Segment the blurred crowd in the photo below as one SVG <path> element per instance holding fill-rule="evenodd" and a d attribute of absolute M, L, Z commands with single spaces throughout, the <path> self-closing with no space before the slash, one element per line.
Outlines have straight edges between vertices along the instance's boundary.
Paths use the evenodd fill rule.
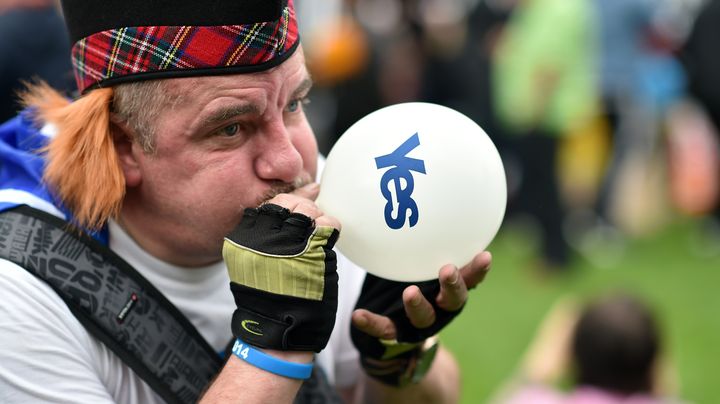
<path fill-rule="evenodd" d="M 539 251 L 538 266 L 551 272 L 562 270 L 574 259 L 582 256 L 598 266 L 610 265 L 622 256 L 627 239 L 657 230 L 679 215 L 703 218 L 703 228 L 709 237 L 719 238 L 718 190 L 720 179 L 718 135 L 720 95 L 720 56 L 714 47 L 720 25 L 719 0 L 308 0 L 298 3 L 305 50 L 316 85 L 307 111 L 325 154 L 348 127 L 371 111 L 390 104 L 411 101 L 433 102 L 452 107 L 473 119 L 488 133 L 500 151 L 508 175 L 509 203 L 504 226 L 519 226 L 536 236 Z"/>

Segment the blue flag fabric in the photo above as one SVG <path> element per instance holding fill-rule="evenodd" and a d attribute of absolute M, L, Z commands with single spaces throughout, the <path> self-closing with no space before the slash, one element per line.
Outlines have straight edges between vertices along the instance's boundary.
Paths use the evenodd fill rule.
<path fill-rule="evenodd" d="M 72 214 L 59 203 L 42 180 L 45 163 L 45 155 L 42 150 L 48 144 L 54 133 L 54 129 L 49 125 L 39 128 L 33 121 L 30 110 L 25 110 L 14 118 L 0 125 L 0 212 L 24 204 L 57 216 L 68 221 L 73 222 Z M 88 233 L 106 246 L 108 243 L 107 225 L 101 231 L 94 233 Z"/>

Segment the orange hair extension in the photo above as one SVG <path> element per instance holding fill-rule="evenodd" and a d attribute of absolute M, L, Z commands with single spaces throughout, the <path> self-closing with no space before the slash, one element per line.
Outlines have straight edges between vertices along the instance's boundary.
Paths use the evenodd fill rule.
<path fill-rule="evenodd" d="M 117 217 L 125 194 L 125 180 L 114 145 L 110 127 L 110 105 L 113 98 L 113 88 L 95 89 L 73 102 L 69 101 L 58 92 L 45 83 L 40 83 L 28 87 L 27 92 L 22 95 L 23 102 L 30 107 L 37 108 L 36 116 L 40 121 L 53 124 L 57 129 L 57 133 L 46 148 L 47 158 L 44 180 L 60 199 L 74 214 L 79 226 L 92 230 L 98 230 L 110 217 Z"/>

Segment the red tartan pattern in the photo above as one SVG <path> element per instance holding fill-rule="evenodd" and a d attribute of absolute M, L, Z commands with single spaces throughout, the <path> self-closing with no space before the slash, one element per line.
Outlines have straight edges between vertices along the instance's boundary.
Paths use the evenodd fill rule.
<path fill-rule="evenodd" d="M 76 81 L 81 92 L 108 80 L 147 72 L 176 71 L 237 66 L 252 66 L 264 63 L 289 52 L 298 40 L 297 20 L 291 0 L 278 21 L 239 25 L 217 26 L 160 26 L 128 27 L 108 30 L 93 34 L 75 43 L 72 49 L 72 59 Z"/>

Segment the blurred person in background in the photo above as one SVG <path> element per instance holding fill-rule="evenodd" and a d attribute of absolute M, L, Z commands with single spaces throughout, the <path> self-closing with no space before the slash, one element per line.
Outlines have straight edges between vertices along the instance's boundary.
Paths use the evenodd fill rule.
<path fill-rule="evenodd" d="M 699 176 L 699 183 L 693 183 L 694 188 L 705 188 L 714 190 L 714 194 L 707 195 L 699 204 L 695 203 L 696 209 L 691 209 L 691 213 L 713 213 L 715 220 L 715 236 L 720 238 L 720 200 L 718 196 L 718 187 L 720 187 L 720 172 L 718 158 L 720 151 L 720 54 L 717 42 L 720 37 L 720 0 L 708 0 L 700 10 L 690 32 L 679 53 L 688 78 L 688 92 L 690 97 L 699 103 L 701 127 L 708 136 L 693 136 L 698 139 L 693 148 L 687 152 L 688 160 L 698 171 L 702 171 L 703 164 L 707 168 L 705 174 Z"/>
<path fill-rule="evenodd" d="M 624 244 L 624 234 L 639 235 L 651 231 L 663 222 L 665 200 L 663 171 L 665 167 L 661 139 L 666 113 L 684 93 L 685 77 L 681 67 L 673 55 L 678 38 L 680 15 L 672 0 L 593 0 L 599 44 L 598 61 L 598 79 L 603 113 L 610 142 L 610 156 L 594 210 L 595 234 L 605 238 L 605 242 Z"/>
<path fill-rule="evenodd" d="M 448 13 L 444 18 L 433 17 L 434 12 L 426 9 L 426 19 L 431 22 L 424 24 L 424 35 L 427 58 L 424 81 L 424 97 L 426 101 L 448 106 L 466 115 L 480 125 L 491 138 L 502 154 L 504 150 L 505 136 L 501 133 L 502 128 L 497 122 L 491 90 L 491 73 L 492 59 L 501 31 L 516 4 L 516 0 L 481 0 L 475 2 L 463 12 Z"/>
<path fill-rule="evenodd" d="M 510 183 L 516 182 L 520 185 L 516 194 L 509 197 L 508 215 L 527 212 L 539 225 L 542 250 L 541 269 L 556 270 L 566 267 L 570 258 L 569 246 L 562 233 L 562 224 L 565 214 L 565 208 L 560 198 L 556 173 L 558 145 L 561 139 L 593 117 L 597 98 L 593 73 L 594 51 L 591 8 L 588 0 L 526 0 L 518 3 L 498 41 L 492 70 L 493 100 L 503 135 L 507 134 L 508 157 L 506 163 Z"/>
<path fill-rule="evenodd" d="M 381 0 L 345 1 L 327 26 L 345 35 L 329 36 L 324 28 L 320 28 L 317 33 L 310 31 L 308 37 L 308 65 L 317 85 L 313 95 L 313 103 L 307 109 L 312 122 L 321 122 L 319 138 L 324 140 L 320 145 L 320 150 L 326 154 L 335 142 L 351 125 L 364 116 L 382 107 L 401 102 L 422 100 L 422 83 L 425 67 L 425 59 L 416 24 L 412 20 L 413 1 Z"/>
<path fill-rule="evenodd" d="M 643 111 L 638 107 L 641 101 L 637 95 L 638 85 L 640 81 L 640 69 L 641 57 L 646 53 L 647 41 L 652 25 L 652 17 L 658 6 L 658 2 L 654 0 L 592 0 L 594 6 L 599 44 L 598 60 L 599 72 L 599 86 L 602 98 L 603 112 L 609 125 L 609 133 L 614 142 L 610 165 L 602 187 L 596 209 L 600 217 L 609 222 L 610 208 L 613 187 L 617 185 L 621 165 L 625 162 L 624 158 L 629 151 L 630 142 L 640 136 L 628 127 L 632 125 L 631 118 Z"/>
<path fill-rule="evenodd" d="M 502 389 L 492 402 L 507 404 L 641 404 L 678 403 L 673 397 L 677 389 L 676 376 L 663 355 L 664 338 L 655 314 L 651 308 L 638 297 L 627 293 L 610 293 L 594 299 L 581 307 L 572 299 L 562 299 L 553 307 L 541 324 L 537 333 L 523 359 L 518 374 Z"/>
<path fill-rule="evenodd" d="M 21 108 L 17 94 L 23 87 L 22 82 L 42 79 L 59 90 L 68 93 L 75 89 L 74 79 L 69 55 L 70 51 L 70 44 L 59 8 L 55 0 L 0 0 L 0 123 L 14 116 Z"/>
<path fill-rule="evenodd" d="M 695 21 L 688 37 L 684 43 L 680 52 L 681 59 L 688 75 L 688 92 L 704 104 L 715 127 L 720 128 L 720 73 L 720 53 L 717 48 L 717 40 L 720 36 L 720 0 L 706 0 L 705 4 L 701 9 Z"/>

